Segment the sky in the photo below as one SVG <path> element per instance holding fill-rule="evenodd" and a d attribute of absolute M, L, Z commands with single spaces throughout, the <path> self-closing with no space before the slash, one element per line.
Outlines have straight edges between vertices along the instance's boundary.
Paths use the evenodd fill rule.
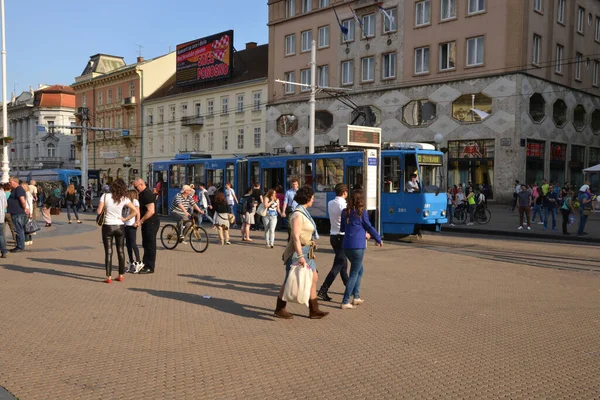
<path fill-rule="evenodd" d="M 268 19 L 267 0 L 106 0 L 102 1 L 84 0 L 5 0 L 6 43 L 7 57 L 7 96 L 9 101 L 13 90 L 17 95 L 33 86 L 35 91 L 39 84 L 72 84 L 84 69 L 91 55 L 102 53 L 124 57 L 127 64 L 135 63 L 140 44 L 142 55 L 147 60 L 175 50 L 177 44 L 232 29 L 234 30 L 234 45 L 236 49 L 243 50 L 246 42 L 268 43 Z"/>

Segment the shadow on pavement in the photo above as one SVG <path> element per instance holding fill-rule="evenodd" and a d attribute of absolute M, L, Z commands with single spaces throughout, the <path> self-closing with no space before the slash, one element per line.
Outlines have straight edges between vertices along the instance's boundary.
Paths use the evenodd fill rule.
<path fill-rule="evenodd" d="M 46 258 L 30 258 L 28 259 L 35 262 L 46 263 L 56 265 L 63 265 L 81 267 L 88 268 L 105 270 L 105 264 L 84 261 L 80 261 L 64 259 Z M 113 266 L 118 265 L 118 264 L 113 264 Z"/>
<path fill-rule="evenodd" d="M 222 279 L 213 276 L 186 274 L 179 274 L 179 276 L 198 280 L 189 282 L 196 285 L 220 289 L 225 289 L 254 294 L 270 296 L 277 296 L 280 289 L 279 285 L 267 283 L 256 283 Z"/>
<path fill-rule="evenodd" d="M 49 269 L 26 267 L 14 265 L 2 265 L 1 267 L 7 270 L 19 272 L 32 274 L 36 273 L 54 276 L 58 276 L 76 279 L 94 282 L 102 282 L 102 279 L 94 279 L 89 276 L 80 274 L 70 273 L 53 269 Z"/>
<path fill-rule="evenodd" d="M 267 309 L 240 304 L 228 299 L 224 299 L 212 297 L 207 299 L 200 295 L 169 291 L 135 288 L 130 288 L 129 290 L 137 292 L 147 293 L 151 295 L 168 299 L 183 301 L 188 303 L 205 306 L 213 309 L 222 312 L 242 317 L 268 321 L 272 321 L 271 314 L 273 310 L 268 310 L 268 313 L 256 310 L 263 310 L 267 311 Z"/>

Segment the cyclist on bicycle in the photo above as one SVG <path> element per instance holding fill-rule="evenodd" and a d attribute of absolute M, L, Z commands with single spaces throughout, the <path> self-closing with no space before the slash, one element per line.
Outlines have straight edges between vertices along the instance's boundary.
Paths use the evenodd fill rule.
<path fill-rule="evenodd" d="M 180 240 L 183 240 L 184 222 L 188 224 L 191 220 L 190 210 L 194 210 L 201 214 L 205 214 L 194 201 L 192 193 L 193 191 L 189 185 L 184 185 L 179 193 L 177 193 L 172 202 L 170 209 L 170 213 L 171 217 L 177 224 Z"/>

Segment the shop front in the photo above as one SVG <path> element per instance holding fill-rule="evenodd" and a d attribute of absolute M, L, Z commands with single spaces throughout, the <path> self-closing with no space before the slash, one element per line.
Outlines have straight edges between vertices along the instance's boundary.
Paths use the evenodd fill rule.
<path fill-rule="evenodd" d="M 589 154 L 587 167 L 591 167 L 600 164 L 600 148 L 590 147 L 589 150 Z M 600 194 L 600 174 L 589 174 L 585 177 L 590 180 L 592 192 L 596 194 Z"/>
<path fill-rule="evenodd" d="M 448 186 L 458 185 L 462 183 L 464 188 L 470 181 L 475 186 L 481 185 L 484 193 L 488 199 L 493 199 L 494 191 L 494 171 L 495 139 L 487 140 L 448 141 Z"/>
<path fill-rule="evenodd" d="M 565 182 L 565 173 L 566 151 L 567 146 L 566 144 L 551 142 L 550 167 L 550 181 L 553 183 L 557 182 L 562 186 Z"/>
<path fill-rule="evenodd" d="M 581 187 L 583 184 L 583 173 L 585 154 L 585 147 L 581 146 L 571 145 L 571 156 L 569 164 L 569 179 L 571 184 L 575 187 Z"/>
<path fill-rule="evenodd" d="M 544 168 L 545 142 L 541 141 L 527 140 L 526 155 L 526 184 L 536 184 L 541 185 L 542 179 L 544 179 Z"/>

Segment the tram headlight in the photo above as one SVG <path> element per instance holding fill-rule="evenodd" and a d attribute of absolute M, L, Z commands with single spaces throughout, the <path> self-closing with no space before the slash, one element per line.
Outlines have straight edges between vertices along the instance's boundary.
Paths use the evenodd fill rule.
<path fill-rule="evenodd" d="M 426 218 L 430 216 L 430 212 L 429 210 L 425 210 L 423 213 L 424 217 L 426 217 Z"/>
<path fill-rule="evenodd" d="M 442 210 L 441 212 L 441 216 L 444 217 L 446 217 L 446 210 Z"/>

